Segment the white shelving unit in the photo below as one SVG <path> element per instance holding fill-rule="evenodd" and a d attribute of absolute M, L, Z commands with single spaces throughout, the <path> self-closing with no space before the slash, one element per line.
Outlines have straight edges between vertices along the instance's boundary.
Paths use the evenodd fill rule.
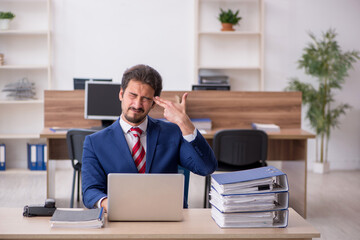
<path fill-rule="evenodd" d="M 264 5 L 263 0 L 195 0 L 195 68 L 194 72 L 195 84 L 198 80 L 199 74 L 216 74 L 229 76 L 231 86 L 231 90 L 248 91 L 260 91 L 264 90 L 263 58 L 264 48 L 264 30 L 263 26 L 264 12 Z M 225 10 L 230 9 L 234 11 L 239 10 L 239 14 L 242 18 L 239 26 L 235 26 L 236 31 L 230 32 L 221 32 L 221 24 L 217 18 L 221 8 Z"/>
<path fill-rule="evenodd" d="M 0 11 L 12 11 L 17 16 L 11 21 L 9 30 L 0 30 L 0 53 L 4 54 L 4 65 L 0 65 L 0 142 L 4 142 L 7 144 L 17 144 L 15 140 L 20 140 L 25 143 L 28 140 L 35 140 L 39 138 L 39 132 L 43 129 L 44 101 L 44 89 L 52 89 L 51 70 L 52 69 L 51 62 L 51 0 L 0 0 Z M 31 82 L 35 82 L 36 94 L 36 99 L 26 100 L 16 100 L 7 97 L 8 92 L 1 92 L 5 85 L 19 81 L 25 77 Z M 15 160 L 14 158 L 22 158 L 26 157 L 26 151 L 20 154 L 7 151 L 7 162 Z M 6 146 L 10 149 L 17 149 L 13 146 Z"/>

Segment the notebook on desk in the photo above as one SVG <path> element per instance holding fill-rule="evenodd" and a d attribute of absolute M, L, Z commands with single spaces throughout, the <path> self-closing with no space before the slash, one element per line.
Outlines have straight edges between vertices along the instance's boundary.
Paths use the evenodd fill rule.
<path fill-rule="evenodd" d="M 182 221 L 184 185 L 184 174 L 130 174 L 112 173 L 108 175 L 108 221 Z"/>

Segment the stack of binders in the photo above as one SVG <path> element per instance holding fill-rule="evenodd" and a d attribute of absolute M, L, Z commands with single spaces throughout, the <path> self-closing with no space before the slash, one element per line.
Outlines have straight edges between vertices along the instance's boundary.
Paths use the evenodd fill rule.
<path fill-rule="evenodd" d="M 211 180 L 210 202 L 212 206 L 212 217 L 218 225 L 222 228 L 257 227 L 286 227 L 288 222 L 288 204 L 289 202 L 288 183 L 286 174 L 272 166 L 267 166 L 248 170 L 217 174 L 213 174 Z"/>

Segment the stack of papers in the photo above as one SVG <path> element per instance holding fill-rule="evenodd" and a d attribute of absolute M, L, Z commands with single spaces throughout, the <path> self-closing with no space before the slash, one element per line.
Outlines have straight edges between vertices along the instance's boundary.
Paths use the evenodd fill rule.
<path fill-rule="evenodd" d="M 91 209 L 87 210 L 83 209 L 65 210 L 56 209 L 51 219 L 50 218 L 51 227 L 58 228 L 101 228 L 104 223 L 104 212 L 102 207 L 97 209 Z"/>
<path fill-rule="evenodd" d="M 194 124 L 195 128 L 196 128 L 200 130 L 211 130 L 212 128 L 212 124 L 211 119 L 207 118 L 199 118 L 195 119 L 191 119 L 191 122 Z"/>
<path fill-rule="evenodd" d="M 266 124 L 256 123 L 252 123 L 252 128 L 257 130 L 261 130 L 267 132 L 280 132 L 280 127 L 278 125 L 274 124 Z"/>
<path fill-rule="evenodd" d="M 233 227 L 286 227 L 288 220 L 288 204 L 289 200 L 287 176 L 275 167 L 269 166 L 249 170 L 232 172 L 212 175 L 210 196 L 211 198 L 210 202 L 212 206 L 212 216 L 216 223 L 222 228 Z"/>

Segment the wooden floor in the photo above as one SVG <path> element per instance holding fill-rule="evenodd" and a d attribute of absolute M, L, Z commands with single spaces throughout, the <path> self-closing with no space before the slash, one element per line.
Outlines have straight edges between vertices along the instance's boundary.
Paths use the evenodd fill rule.
<path fill-rule="evenodd" d="M 321 175 L 308 172 L 308 221 L 321 232 L 321 239 L 328 240 L 360 239 L 359 235 L 360 231 L 360 170 L 355 171 L 333 171 L 328 174 Z M 29 204 L 42 204 L 45 199 L 45 172 L 33 172 L 26 170 L 8 170 L 0 173 L 0 207 L 22 207 Z M 56 203 L 57 207 L 69 207 L 72 179 L 72 170 L 68 168 L 56 170 Z M 189 199 L 190 202 L 201 202 L 203 198 L 203 190 L 200 186 L 199 194 L 191 197 L 197 199 Z M 197 192 L 195 188 L 190 192 Z M 190 188 L 194 186 L 194 184 L 190 184 Z M 82 203 L 77 206 L 82 207 Z M 191 204 L 195 206 L 200 204 Z"/>

